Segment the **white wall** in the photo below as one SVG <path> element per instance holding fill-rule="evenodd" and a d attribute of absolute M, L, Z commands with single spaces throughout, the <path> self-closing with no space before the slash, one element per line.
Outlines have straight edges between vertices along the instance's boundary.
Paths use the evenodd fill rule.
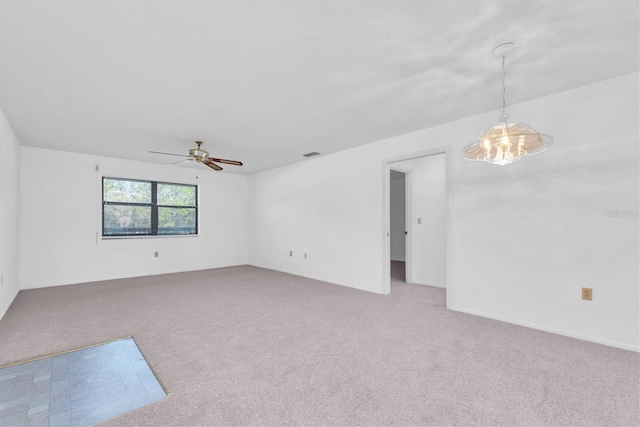
<path fill-rule="evenodd" d="M 21 237 L 20 260 L 21 288 L 25 289 L 129 277 L 222 267 L 247 263 L 247 198 L 246 177 L 200 169 L 197 181 L 195 169 L 146 163 L 35 148 L 23 146 L 21 154 L 21 192 L 20 200 L 22 215 L 20 226 Z M 199 185 L 199 236 L 179 237 L 158 237 L 127 239 L 101 239 L 101 180 L 102 176 L 146 179 Z M 159 258 L 154 258 L 154 251 L 159 251 Z M 99 172 L 94 171 L 97 164 L 101 167 Z"/>
<path fill-rule="evenodd" d="M 0 318 L 1 320 L 19 291 L 20 282 L 18 253 L 19 249 L 19 179 L 20 143 L 6 118 L 4 113 L 0 108 L 0 274 L 1 278 L 0 285 Z"/>
<path fill-rule="evenodd" d="M 396 261 L 406 261 L 405 227 L 406 213 L 405 174 L 392 170 L 390 184 L 390 248 L 391 260 Z"/>
<path fill-rule="evenodd" d="M 408 281 L 412 283 L 446 288 L 446 197 L 445 154 L 436 154 L 430 156 L 394 163 L 393 167 L 399 166 L 408 171 L 410 202 L 410 217 L 411 223 L 409 227 L 410 257 Z"/>
<path fill-rule="evenodd" d="M 449 187 L 451 244 L 448 300 L 450 308 L 626 348 L 638 350 L 638 282 L 638 217 L 638 165 L 638 72 L 511 107 L 511 116 L 555 137 L 555 146 L 549 151 L 505 167 L 463 161 L 461 149 L 497 120 L 498 111 L 468 118 L 250 176 L 249 263 L 374 292 L 384 292 L 386 234 L 384 188 L 389 178 L 383 166 L 385 160 L 449 146 L 448 173 L 452 180 Z M 594 302 L 580 301 L 580 286 L 594 287 Z M 606 216 L 606 211 L 631 211 L 632 216 L 616 217 Z M 287 257 L 287 250 L 294 250 L 293 258 Z M 309 252 L 308 260 L 300 256 L 303 252 Z"/>
<path fill-rule="evenodd" d="M 384 267 L 389 261 L 382 258 L 380 233 L 382 206 L 379 202 L 384 178 L 380 175 L 381 165 L 378 159 L 372 159 L 366 155 L 362 159 L 358 152 L 367 151 L 368 147 L 360 149 L 353 149 L 249 176 L 249 264 L 269 268 L 371 291 L 379 291 L 379 286 Z M 287 256 L 291 249 L 294 253 L 293 257 Z M 306 251 L 308 258 L 302 257 Z"/>

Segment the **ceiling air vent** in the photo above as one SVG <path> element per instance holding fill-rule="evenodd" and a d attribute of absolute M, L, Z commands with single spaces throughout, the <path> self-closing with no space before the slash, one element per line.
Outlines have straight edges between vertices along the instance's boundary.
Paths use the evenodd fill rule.
<path fill-rule="evenodd" d="M 315 152 L 310 152 L 303 155 L 305 157 L 313 157 L 318 155 L 321 153 Z"/>

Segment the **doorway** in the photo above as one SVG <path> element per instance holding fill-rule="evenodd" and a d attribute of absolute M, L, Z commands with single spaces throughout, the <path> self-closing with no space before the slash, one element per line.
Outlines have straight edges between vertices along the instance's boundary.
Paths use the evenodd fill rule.
<path fill-rule="evenodd" d="M 385 294 L 392 292 L 392 283 L 406 283 L 446 288 L 450 285 L 450 260 L 448 256 L 450 235 L 448 215 L 449 209 L 448 172 L 446 151 L 442 150 L 437 152 L 423 153 L 399 159 L 388 160 L 385 164 L 387 175 L 385 221 L 387 225 L 386 260 L 388 267 L 385 278 L 387 285 Z"/>
<path fill-rule="evenodd" d="M 391 282 L 407 282 L 406 254 L 408 233 L 406 229 L 407 202 L 406 193 L 406 172 L 393 167 L 390 172 L 390 260 Z"/>

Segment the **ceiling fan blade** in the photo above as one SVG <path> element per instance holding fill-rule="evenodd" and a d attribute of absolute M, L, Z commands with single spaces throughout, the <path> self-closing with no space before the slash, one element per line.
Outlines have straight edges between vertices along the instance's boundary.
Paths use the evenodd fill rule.
<path fill-rule="evenodd" d="M 162 152 L 153 151 L 149 151 L 149 153 L 159 154 L 168 155 L 183 157 L 193 157 L 191 156 L 187 156 L 179 154 L 170 153 Z"/>
<path fill-rule="evenodd" d="M 220 163 L 232 165 L 241 166 L 243 165 L 243 163 L 239 161 L 223 159 L 215 158 L 209 158 L 209 160 Z"/>
<path fill-rule="evenodd" d="M 217 171 L 220 171 L 224 169 L 218 165 L 214 163 L 209 159 L 205 159 L 207 160 L 203 160 L 202 163 L 211 168 Z"/>
<path fill-rule="evenodd" d="M 190 162 L 196 160 L 192 158 L 188 158 L 186 159 L 171 163 L 168 164 L 171 165 L 178 165 L 186 162 Z"/>

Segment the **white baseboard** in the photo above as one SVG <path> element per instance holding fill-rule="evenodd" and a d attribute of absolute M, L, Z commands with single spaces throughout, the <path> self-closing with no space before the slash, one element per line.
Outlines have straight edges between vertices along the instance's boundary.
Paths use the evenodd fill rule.
<path fill-rule="evenodd" d="M 444 285 L 433 284 L 429 283 L 417 282 L 413 282 L 409 284 L 417 284 L 417 285 L 433 287 L 442 289 L 446 289 L 446 286 Z"/>
<path fill-rule="evenodd" d="M 599 344 L 636 352 L 640 352 L 640 346 L 608 340 L 600 338 L 576 333 L 560 329 L 551 328 L 536 324 L 496 316 L 460 307 L 447 307 L 454 311 L 478 316 L 513 324 L 556 334 Z"/>
<path fill-rule="evenodd" d="M 322 282 L 326 283 L 345 287 L 362 291 L 369 292 L 377 294 L 384 295 L 381 291 L 367 289 L 350 284 L 332 281 L 326 279 L 289 271 L 282 269 L 265 266 L 257 264 L 248 264 L 254 267 L 263 268 L 269 270 L 277 271 L 283 273 L 305 278 Z"/>

